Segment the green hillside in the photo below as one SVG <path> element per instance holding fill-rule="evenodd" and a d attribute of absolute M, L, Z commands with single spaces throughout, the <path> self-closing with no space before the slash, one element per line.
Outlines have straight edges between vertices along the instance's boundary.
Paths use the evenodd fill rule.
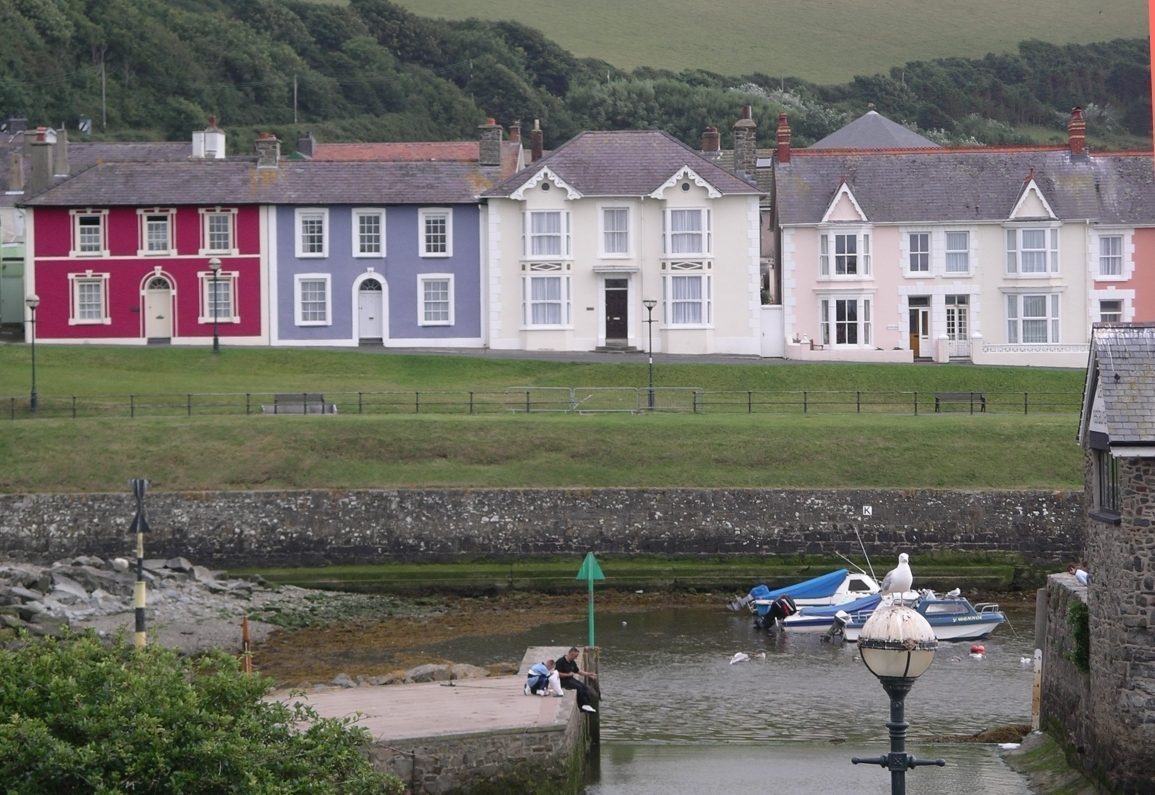
<path fill-rule="evenodd" d="M 1068 0 L 1049 0 L 1045 3 L 1008 3 L 1003 0 L 891 0 L 883 4 L 844 0 L 732 0 L 704 5 L 700 0 L 649 0 L 640 3 L 617 0 L 538 0 L 530 4 L 506 0 L 395 0 L 396 4 L 422 16 L 452 19 L 514 20 L 541 30 L 548 38 L 580 57 L 596 57 L 620 68 L 701 69 L 734 76 L 757 72 L 772 76 L 791 76 L 819 84 L 843 83 L 854 76 L 884 73 L 909 61 L 953 57 L 980 58 L 988 53 L 1015 53 L 1020 41 L 1034 39 L 1057 44 L 1093 42 L 1140 35 L 1147 27 L 1147 7 L 1141 0 L 1101 0 L 1091 3 Z"/>

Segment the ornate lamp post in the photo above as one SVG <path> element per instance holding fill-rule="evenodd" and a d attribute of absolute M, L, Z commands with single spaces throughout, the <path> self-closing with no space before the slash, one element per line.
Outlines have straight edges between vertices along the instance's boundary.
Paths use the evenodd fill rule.
<path fill-rule="evenodd" d="M 212 289 L 210 298 L 211 302 L 213 323 L 213 339 L 212 350 L 214 354 L 219 353 L 218 314 L 219 301 L 218 284 L 218 278 L 222 263 L 218 257 L 213 257 L 207 262 L 212 272 Z"/>
<path fill-rule="evenodd" d="M 31 375 L 30 410 L 34 414 L 38 408 L 38 395 L 36 383 L 36 313 L 40 300 L 36 293 L 27 297 L 25 302 L 30 311 Z"/>
<path fill-rule="evenodd" d="M 645 321 L 648 327 L 648 359 L 649 377 L 648 400 L 648 407 L 651 412 L 655 409 L 654 375 L 653 372 L 653 354 L 652 325 L 654 321 L 652 313 L 657 301 L 654 299 L 644 299 L 643 304 L 647 311 L 647 320 Z"/>
<path fill-rule="evenodd" d="M 890 720 L 887 724 L 890 734 L 890 751 L 887 755 L 871 758 L 852 758 L 852 763 L 878 764 L 891 772 L 891 795 L 906 795 L 905 776 L 907 770 L 922 765 L 945 766 L 945 760 L 919 760 L 905 750 L 907 724 L 904 713 L 904 701 L 915 680 L 927 670 L 933 661 L 937 644 L 933 630 L 924 617 L 912 608 L 898 604 L 880 605 L 864 625 L 859 635 L 858 646 L 861 657 L 868 670 L 878 678 L 891 701 Z"/>

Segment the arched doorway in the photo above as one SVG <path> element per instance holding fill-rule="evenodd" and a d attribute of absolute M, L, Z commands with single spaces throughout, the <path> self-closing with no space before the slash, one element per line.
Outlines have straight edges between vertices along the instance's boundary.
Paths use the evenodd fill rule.
<path fill-rule="evenodd" d="M 385 320 L 384 286 L 378 278 L 371 277 L 363 280 L 358 287 L 357 296 L 357 338 L 360 343 L 382 343 L 384 338 Z"/>
<path fill-rule="evenodd" d="M 144 304 L 144 334 L 148 341 L 170 341 L 173 334 L 172 302 L 172 284 L 166 276 L 157 275 L 149 279 L 145 287 Z"/>

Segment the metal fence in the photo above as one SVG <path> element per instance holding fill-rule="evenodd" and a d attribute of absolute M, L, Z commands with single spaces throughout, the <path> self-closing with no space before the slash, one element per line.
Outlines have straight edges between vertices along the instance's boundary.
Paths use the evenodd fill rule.
<path fill-rule="evenodd" d="M 194 416 L 327 414 L 382 415 L 448 414 L 471 415 L 568 413 L 572 414 L 633 413 L 842 415 L 847 414 L 887 414 L 891 415 L 1079 413 L 1082 401 L 1082 392 L 955 392 L 949 393 L 894 391 L 711 391 L 698 388 L 554 387 L 512 387 L 494 391 L 463 391 L 132 394 L 128 395 L 59 397 L 39 394 L 37 410 L 32 412 L 28 396 L 3 398 L 0 409 L 8 419 L 55 418 L 118 418 Z"/>

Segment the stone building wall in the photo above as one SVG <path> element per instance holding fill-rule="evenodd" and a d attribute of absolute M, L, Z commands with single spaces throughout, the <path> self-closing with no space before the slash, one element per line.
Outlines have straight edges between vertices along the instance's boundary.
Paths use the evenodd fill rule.
<path fill-rule="evenodd" d="M 1077 583 L 1073 575 L 1062 573 L 1048 576 L 1046 590 L 1045 638 L 1039 641 L 1043 651 L 1040 720 L 1042 728 L 1060 739 L 1084 761 L 1092 741 L 1089 722 L 1085 718 L 1090 702 L 1090 680 L 1088 674 L 1080 670 L 1073 659 L 1076 644 L 1070 614 L 1072 604 L 1087 602 L 1087 589 Z"/>
<path fill-rule="evenodd" d="M 1078 492 L 1031 491 L 666 489 L 414 489 L 408 490 L 182 493 L 149 492 L 145 502 L 152 531 L 145 546 L 149 557 L 184 556 L 204 566 L 309 565 L 410 560 L 428 561 L 481 556 L 547 556 L 584 553 L 684 555 L 860 553 L 859 536 L 869 551 L 914 548 L 921 553 L 943 551 L 987 553 L 997 551 L 1019 553 L 1027 563 L 1053 564 L 1082 556 L 1084 547 L 1082 499 Z M 124 494 L 60 495 L 0 495 L 0 553 L 45 562 L 82 553 L 106 556 L 131 555 L 135 544 L 128 530 L 136 506 L 127 488 Z"/>

